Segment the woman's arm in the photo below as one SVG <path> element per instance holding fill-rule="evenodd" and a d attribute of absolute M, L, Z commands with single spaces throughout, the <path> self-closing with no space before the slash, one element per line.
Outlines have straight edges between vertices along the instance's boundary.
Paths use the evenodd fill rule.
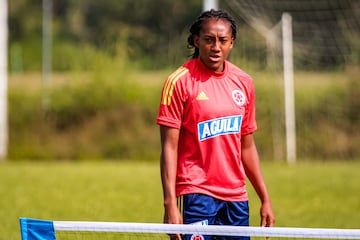
<path fill-rule="evenodd" d="M 242 159 L 246 175 L 250 181 L 261 201 L 262 205 L 260 210 L 261 220 L 261 226 L 271 227 L 274 226 L 275 220 L 271 202 L 263 176 L 261 171 L 260 162 L 254 139 L 252 133 L 247 135 L 242 135 L 241 148 Z"/>
<path fill-rule="evenodd" d="M 182 217 L 177 206 L 176 199 L 176 190 L 175 192 L 176 181 L 177 167 L 178 151 L 179 129 L 167 127 L 160 125 L 161 149 L 160 165 L 164 202 L 164 223 L 177 224 L 182 224 Z M 179 235 L 174 235 L 170 237 L 173 239 L 181 239 Z"/>

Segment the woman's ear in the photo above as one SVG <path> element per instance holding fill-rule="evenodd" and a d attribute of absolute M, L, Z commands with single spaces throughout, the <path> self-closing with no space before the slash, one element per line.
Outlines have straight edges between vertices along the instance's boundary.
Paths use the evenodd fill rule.
<path fill-rule="evenodd" d="M 231 44 L 230 49 L 232 49 L 234 45 L 235 40 L 234 39 L 232 36 L 231 40 Z"/>
<path fill-rule="evenodd" d="M 194 45 L 196 48 L 199 48 L 199 36 L 197 35 L 193 35 Z"/>

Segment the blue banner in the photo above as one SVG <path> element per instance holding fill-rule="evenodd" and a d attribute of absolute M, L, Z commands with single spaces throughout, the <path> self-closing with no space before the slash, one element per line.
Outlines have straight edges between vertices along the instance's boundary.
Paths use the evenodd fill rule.
<path fill-rule="evenodd" d="M 20 218 L 20 227 L 22 240 L 56 240 L 55 232 L 53 224 L 53 221 L 41 220 L 26 218 Z"/>

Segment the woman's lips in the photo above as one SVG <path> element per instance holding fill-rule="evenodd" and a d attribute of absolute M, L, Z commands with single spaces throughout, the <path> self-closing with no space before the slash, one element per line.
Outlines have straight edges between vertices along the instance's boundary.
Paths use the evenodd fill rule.
<path fill-rule="evenodd" d="M 217 55 L 212 55 L 214 56 L 209 56 L 209 60 L 213 62 L 218 62 L 221 58 L 221 57 Z"/>

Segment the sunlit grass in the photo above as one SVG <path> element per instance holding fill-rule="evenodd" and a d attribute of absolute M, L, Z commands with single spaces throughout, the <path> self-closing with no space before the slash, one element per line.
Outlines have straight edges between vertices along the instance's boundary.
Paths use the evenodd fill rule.
<path fill-rule="evenodd" d="M 120 161 L 116 162 L 58 163 L 33 163 L 29 162 L 7 163 L 0 165 L 0 222 L 0 240 L 20 239 L 19 222 L 19 217 L 25 217 L 55 220 L 109 221 L 136 222 L 162 222 L 162 197 L 158 163 Z M 272 199 L 277 221 L 276 226 L 304 227 L 360 228 L 360 191 L 360 178 L 358 171 L 360 164 L 353 162 L 336 162 L 331 164 L 319 162 L 299 163 L 290 167 L 286 164 L 263 162 L 263 171 Z M 251 187 L 249 187 L 250 197 L 251 225 L 258 226 L 259 222 L 259 201 Z"/>
<path fill-rule="evenodd" d="M 0 193 L 1 197 L 0 202 L 1 209 L 0 214 L 1 219 L 0 230 L 1 234 L 0 239 L 19 239 L 18 217 L 28 217 L 44 219 L 71 220 L 118 221 L 160 222 L 162 218 L 161 189 L 158 164 L 120 162 L 122 163 L 110 162 L 112 163 L 89 163 L 75 164 L 71 163 L 55 164 L 22 163 L 12 164 L 5 164 L 0 167 L 0 179 L 1 184 Z"/>
<path fill-rule="evenodd" d="M 309 161 L 300 163 L 294 165 L 267 163 L 264 166 L 264 173 L 272 199 L 274 210 L 276 214 L 276 226 L 299 227 L 340 228 L 360 228 L 360 216 L 356 212 L 360 212 L 360 176 L 358 173 L 360 163 L 356 162 L 334 162 L 330 163 Z M 257 206 L 253 206 L 253 220 L 253 224 L 258 224 L 258 211 Z M 252 199 L 256 197 L 251 189 Z M 255 203 L 259 203 L 256 199 Z"/>

